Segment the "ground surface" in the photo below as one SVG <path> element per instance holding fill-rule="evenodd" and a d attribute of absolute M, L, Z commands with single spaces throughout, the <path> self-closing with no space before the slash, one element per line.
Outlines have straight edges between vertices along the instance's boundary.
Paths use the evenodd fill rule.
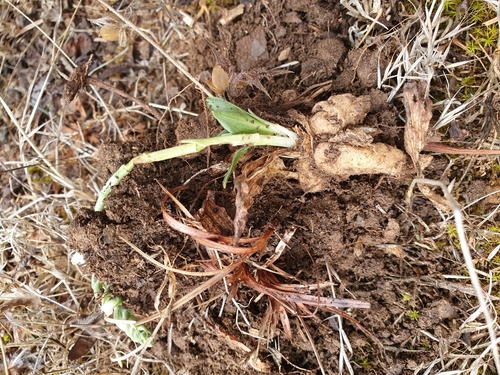
<path fill-rule="evenodd" d="M 275 231 L 261 260 L 254 255 L 253 262 L 265 262 L 287 229 L 297 228 L 277 266 L 295 278 L 279 281 L 308 285 L 329 282 L 327 268 L 333 271 L 337 298 L 354 298 L 371 303 L 371 309 L 348 309 L 348 313 L 382 343 L 383 349 L 345 318 L 342 323 L 353 350 L 348 354 L 355 373 L 410 374 L 446 352 L 468 352 L 471 338 L 458 329 L 473 304 L 459 282 L 447 282 L 442 275 L 465 275 L 463 264 L 457 261 L 452 240 L 443 235 L 442 218 L 431 202 L 417 194 L 410 206 L 404 200 L 414 171 L 405 176 L 367 175 L 333 179 L 327 191 L 305 194 L 296 178 L 275 177 L 267 184 L 250 209 L 246 235 L 261 235 L 273 223 Z M 299 127 L 290 108 L 308 116 L 314 103 L 339 93 L 371 96 L 373 105 L 364 123 L 379 130 L 375 140 L 403 149 L 403 107 L 398 98 L 388 105 L 385 93 L 377 89 L 377 70 L 389 57 L 379 53 L 377 43 L 353 51 L 350 45 L 348 31 L 351 21 L 339 3 L 292 0 L 280 2 L 256 2 L 241 16 L 223 27 L 203 15 L 203 33 L 195 27 L 183 40 L 173 35 L 169 45 L 174 54 L 190 53 L 182 59 L 191 75 L 202 76 L 218 63 L 237 72 L 248 72 L 262 83 L 269 95 L 249 84 L 239 90 L 230 101 L 265 118 L 285 125 Z M 170 301 L 166 273 L 132 250 L 122 237 L 163 263 L 165 255 L 176 268 L 201 261 L 204 250 L 187 237 L 168 227 L 162 217 L 161 204 L 164 195 L 158 182 L 171 189 L 191 180 L 177 197 L 195 215 L 209 195 L 233 217 L 236 208 L 232 180 L 224 190 L 220 183 L 225 172 L 199 171 L 218 163 L 231 161 L 232 148 L 221 146 L 193 157 L 139 166 L 113 190 L 102 213 L 83 207 L 68 229 L 68 247 L 85 255 L 85 272 L 110 285 L 114 294 L 123 296 L 125 306 L 146 317 L 155 312 L 155 301 L 164 309 Z M 250 288 L 241 287 L 236 298 L 249 322 L 247 326 L 234 304 L 227 300 L 222 311 L 224 286 L 221 282 L 178 311 L 173 312 L 155 338 L 151 353 L 177 370 L 188 370 L 190 374 L 256 374 L 239 342 L 254 351 L 260 341 L 245 333 L 259 329 L 269 301 Z M 221 130 L 204 106 L 201 95 L 184 77 L 155 65 L 159 55 L 137 37 L 133 37 L 120 63 L 109 64 L 99 76 L 128 92 L 149 90 L 151 96 L 167 92 L 168 98 L 147 98 L 163 104 L 181 104 L 201 116 L 196 118 L 172 113 L 158 128 L 134 113 L 123 113 L 117 119 L 128 142 L 104 142 L 96 159 L 100 186 L 119 166 L 139 153 L 175 145 L 180 139 L 213 136 Z M 279 322 L 276 334 L 266 343 L 260 342 L 258 357 L 275 373 L 320 373 L 317 360 L 299 318 L 289 314 L 293 339 L 287 339 Z M 338 325 L 328 312 L 316 311 L 317 319 L 303 317 L 326 373 L 338 373 L 340 346 Z M 93 69 L 102 63 L 117 49 L 117 42 L 95 43 L 83 32 L 74 37 L 73 59 L 84 62 L 91 51 L 94 55 Z M 437 155 L 426 170 L 426 177 L 450 181 L 461 174 L 448 166 L 448 157 Z M 81 93 L 73 110 L 67 109 L 67 121 L 86 121 L 95 114 L 86 95 Z M 207 279 L 176 275 L 176 296 L 182 296 Z M 461 199 L 468 203 L 484 193 L 487 184 L 463 182 Z M 153 28 L 151 10 L 139 9 L 131 16 L 135 24 Z M 326 82 L 324 92 L 315 98 L 293 99 L 309 87 Z M 301 62 L 278 74 L 270 70 L 288 61 Z M 296 171 L 296 160 L 284 160 L 288 171 Z M 82 28 L 87 27 L 86 14 L 76 15 Z M 167 87 L 154 88 L 164 79 Z M 320 293 L 331 296 L 330 287 Z M 173 344 L 168 353 L 169 333 Z M 96 137 L 95 130 L 87 128 L 89 134 Z M 273 354 L 279 348 L 282 358 Z"/>
<path fill-rule="evenodd" d="M 272 221 L 278 221 L 277 236 L 294 225 L 298 228 L 277 266 L 308 284 L 327 280 L 326 263 L 336 272 L 342 283 L 336 296 L 347 298 L 351 296 L 371 303 L 371 310 L 357 310 L 350 312 L 388 348 L 383 357 L 377 346 L 348 323 L 346 329 L 353 347 L 353 358 L 373 372 L 397 374 L 412 373 L 418 364 L 438 355 L 440 345 L 423 334 L 422 329 L 439 338 L 446 337 L 452 347 L 465 347 L 456 332 L 454 323 L 468 307 L 466 301 L 426 280 L 439 280 L 441 275 L 460 273 L 445 248 L 439 252 L 411 245 L 418 238 L 432 235 L 408 213 L 404 200 L 409 181 L 379 176 L 357 176 L 344 181 L 332 182 L 328 192 L 304 195 L 297 181 L 276 178 L 258 197 L 250 212 L 248 227 L 260 234 Z M 286 111 L 278 112 L 285 91 L 322 83 L 334 77 L 334 87 L 322 97 L 328 97 L 332 92 L 376 95 L 376 83 L 378 55 L 373 52 L 377 46 L 348 54 L 346 18 L 338 5 L 292 1 L 275 10 L 258 5 L 241 18 L 218 31 L 213 27 L 212 48 L 202 42 L 188 45 L 190 53 L 185 62 L 194 75 L 210 69 L 217 63 L 214 55 L 224 53 L 239 71 L 276 67 L 278 53 L 291 47 L 288 59 L 302 62 L 291 73 L 262 81 L 271 98 L 272 105 L 263 93 L 249 89 L 233 102 L 272 116 L 286 116 Z M 127 306 L 144 315 L 151 314 L 165 274 L 146 262 L 118 237 L 124 237 L 143 250 L 161 257 L 164 251 L 181 266 L 200 258 L 194 244 L 168 227 L 161 217 L 160 204 L 163 194 L 156 180 L 168 187 L 179 186 L 198 171 L 208 166 L 229 159 L 229 149 L 221 147 L 199 157 L 138 167 L 112 194 L 103 213 L 84 211 L 70 227 L 71 246 L 85 255 L 89 269 L 100 280 L 112 285 L 114 293 L 124 296 Z M 230 373 L 255 372 L 243 367 L 247 353 L 237 349 L 219 334 L 219 330 L 234 336 L 253 349 L 258 340 L 241 334 L 236 327 L 236 309 L 228 303 L 220 316 L 222 298 L 200 309 L 193 306 L 172 315 L 174 348 L 172 362 L 195 373 Z M 215 192 L 216 202 L 234 214 L 234 194 L 230 186 L 223 191 L 219 179 L 207 173 L 194 177 L 179 199 L 194 212 L 200 207 L 208 191 Z M 100 167 L 104 179 L 121 164 L 140 152 L 157 148 L 157 144 L 174 145 L 176 141 L 170 128 L 160 141 L 155 133 L 152 139 L 140 139 L 132 146 L 103 146 L 100 150 Z M 288 373 L 303 368 L 314 372 L 318 365 L 308 341 L 293 320 L 294 339 L 290 341 L 279 335 L 280 352 L 287 361 L 281 361 L 281 372 Z M 336 371 L 339 353 L 338 334 L 326 319 L 321 322 L 306 319 L 325 368 Z M 381 101 L 379 108 L 373 108 L 366 122 L 381 130 L 380 138 L 387 143 L 401 144 L 402 128 L 398 127 L 397 110 Z M 181 138 L 194 137 L 192 127 L 204 130 L 208 127 L 203 122 L 190 119 L 187 125 L 180 120 L 170 124 Z M 253 328 L 259 328 L 267 302 L 262 299 L 245 307 Z M 439 213 L 419 202 L 414 208 L 424 221 L 435 222 Z M 177 280 L 178 294 L 183 295 L 199 281 L 179 276 Z M 160 358 L 165 351 L 167 331 L 155 341 L 152 351 Z M 257 297 L 257 292 L 242 289 L 238 299 L 244 306 Z M 279 369 L 266 348 L 262 346 L 259 355 L 276 373 Z M 398 257 L 379 245 L 408 244 Z M 206 294 L 207 299 L 223 291 L 223 283 Z M 161 307 L 165 307 L 169 300 L 164 289 Z M 413 308 L 420 313 L 414 320 L 408 315 Z M 198 102 L 191 110 L 204 111 Z M 262 25 L 263 17 L 271 24 Z M 222 44 L 221 35 L 229 39 Z M 307 115 L 308 111 L 305 105 L 301 110 Z M 323 320 L 329 315 L 318 313 Z M 432 169 L 440 169 L 437 161 Z M 403 300 L 406 292 L 411 300 Z"/>

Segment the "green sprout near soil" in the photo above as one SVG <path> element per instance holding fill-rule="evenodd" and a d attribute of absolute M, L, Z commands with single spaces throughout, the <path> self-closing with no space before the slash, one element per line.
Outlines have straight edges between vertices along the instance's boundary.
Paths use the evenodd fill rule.
<path fill-rule="evenodd" d="M 367 358 L 356 358 L 354 361 L 355 363 L 361 367 L 364 371 L 368 371 L 372 370 L 373 366 L 371 361 Z"/>
<path fill-rule="evenodd" d="M 153 152 L 146 152 L 135 157 L 118 169 L 105 184 L 98 197 L 95 207 L 95 211 L 102 211 L 104 207 L 104 199 L 109 196 L 112 187 L 118 185 L 132 170 L 135 165 L 162 161 L 200 152 L 207 147 L 226 144 L 249 147 L 256 146 L 270 146 L 290 148 L 296 145 L 298 137 L 295 133 L 277 124 L 272 123 L 242 109 L 222 99 L 209 96 L 206 100 L 209 109 L 224 129 L 217 137 L 198 139 L 188 139 L 181 141 L 181 145 Z M 237 163 L 247 149 L 243 148 L 241 152 L 236 153 L 231 167 L 228 171 L 224 180 L 224 186 Z"/>
<path fill-rule="evenodd" d="M 413 320 L 417 321 L 419 318 L 420 313 L 417 309 L 411 308 L 413 309 L 410 309 L 407 315 L 411 320 Z"/>
<path fill-rule="evenodd" d="M 406 302 L 406 301 L 410 301 L 411 299 L 411 295 L 409 293 L 405 292 L 401 292 L 402 300 Z"/>
<path fill-rule="evenodd" d="M 488 231 L 493 232 L 495 234 L 500 233 L 500 227 L 498 225 L 495 224 L 491 225 L 488 229 Z"/>
<path fill-rule="evenodd" d="M 145 344 L 151 336 L 151 333 L 144 324 L 134 324 L 141 319 L 136 316 L 132 310 L 124 308 L 122 305 L 122 297 L 115 297 L 111 295 L 109 286 L 93 278 L 92 279 L 92 288 L 95 294 L 103 293 L 102 300 L 101 309 L 106 316 L 112 316 L 115 322 L 116 326 L 126 333 L 129 338 L 133 341 L 140 344 Z"/>

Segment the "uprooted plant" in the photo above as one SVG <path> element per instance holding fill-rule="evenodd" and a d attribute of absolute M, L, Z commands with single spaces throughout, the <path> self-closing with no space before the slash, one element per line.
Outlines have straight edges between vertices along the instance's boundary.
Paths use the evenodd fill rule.
<path fill-rule="evenodd" d="M 351 175 L 380 173 L 394 175 L 404 174 L 407 169 L 406 153 L 396 148 L 382 143 L 373 143 L 377 130 L 369 126 L 362 126 L 364 119 L 372 107 L 369 96 L 356 97 L 350 94 L 332 96 L 328 100 L 315 104 L 310 120 L 295 111 L 290 111 L 290 116 L 305 128 L 292 130 L 278 124 L 265 120 L 251 112 L 246 111 L 221 98 L 210 96 L 206 99 L 207 107 L 223 129 L 216 137 L 200 139 L 181 139 L 179 145 L 158 151 L 146 152 L 135 157 L 118 169 L 108 180 L 99 194 L 94 211 L 102 211 L 105 205 L 104 201 L 111 192 L 111 188 L 119 184 L 131 171 L 135 165 L 167 160 L 197 153 L 208 147 L 222 145 L 243 146 L 234 153 L 231 165 L 223 181 L 224 187 L 240 159 L 251 147 L 270 146 L 288 149 L 287 156 L 300 159 L 297 166 L 298 174 L 292 176 L 299 179 L 302 189 L 306 192 L 315 192 L 327 189 L 330 182 L 329 176 L 347 177 Z M 90 61 L 76 68 L 66 86 L 62 100 L 66 103 L 72 101 L 78 92 L 88 84 L 95 84 L 137 102 L 147 111 L 153 114 L 158 121 L 163 120 L 157 110 L 137 99 L 87 75 Z M 216 72 L 221 71 L 220 66 L 215 66 L 210 86 L 215 82 Z M 319 144 L 315 145 L 315 138 L 320 138 Z M 300 153 L 294 150 L 300 145 Z"/>

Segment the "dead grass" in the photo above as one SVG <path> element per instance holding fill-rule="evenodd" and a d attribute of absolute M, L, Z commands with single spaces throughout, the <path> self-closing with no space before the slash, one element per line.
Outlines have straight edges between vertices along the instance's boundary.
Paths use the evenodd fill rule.
<path fill-rule="evenodd" d="M 122 339 L 117 328 L 98 321 L 89 324 L 86 316 L 92 314 L 97 307 L 90 286 L 90 278 L 71 263 L 71 251 L 66 246 L 66 227 L 80 208 L 91 204 L 98 185 L 94 178 L 95 170 L 92 166 L 92 156 L 96 149 L 96 144 L 91 144 L 85 124 L 64 122 L 58 99 L 61 94 L 61 72 L 55 65 L 61 55 L 70 68 L 74 61 L 59 49 L 72 35 L 74 24 L 70 22 L 64 26 L 61 10 L 52 2 L 14 3 L 2 1 L 0 18 L 1 26 L 0 39 L 7 48 L 3 49 L 1 58 L 2 80 L 1 107 L 0 114 L 2 145 L 0 152 L 2 185 L 0 231 L 1 293 L 2 373 L 94 373 L 106 368 L 109 373 L 123 373 L 122 364 L 110 361 L 118 352 L 129 352 L 129 342 Z M 94 359 L 80 363 L 68 360 L 68 351 L 80 336 L 93 338 Z M 42 14 L 35 11 L 40 6 L 44 15 L 54 18 L 50 27 L 43 23 Z M 41 123 L 41 113 L 32 109 L 37 107 L 46 115 Z M 113 128 L 108 118 L 106 128 Z"/>
<path fill-rule="evenodd" d="M 0 220 L 0 324 L 3 373 L 38 372 L 68 374 L 98 373 L 105 369 L 107 373 L 176 373 L 171 364 L 158 361 L 145 350 L 140 361 L 131 354 L 131 343 L 117 328 L 100 320 L 90 323 L 87 317 L 99 312 L 90 285 L 90 278 L 71 262 L 72 254 L 66 245 L 65 229 L 81 207 L 91 207 L 101 185 L 92 161 L 100 139 L 122 140 L 153 125 L 135 121 L 145 115 L 136 107 L 121 107 L 92 88 L 88 94 L 94 107 L 90 109 L 77 100 L 64 111 L 59 104 L 63 82 L 76 64 L 61 47 L 72 44 L 84 49 L 87 42 L 72 41 L 76 29 L 81 28 L 74 21 L 64 19 L 57 1 L 17 2 L 2 0 L 0 4 L 0 43 L 6 47 L 0 52 L 1 81 L 0 138 L 2 145 L 0 152 L 1 173 Z M 348 1 L 350 13 L 360 20 L 352 34 L 353 44 L 368 44 L 379 38 L 406 40 L 385 71 L 379 71 L 380 86 L 391 90 L 391 98 L 397 98 L 405 81 L 409 79 L 420 79 L 429 83 L 431 94 L 434 81 L 447 82 L 448 75 L 463 77 L 476 73 L 482 65 L 484 78 L 470 98 L 461 98 L 455 93 L 447 92 L 432 102 L 441 115 L 434 125 L 436 131 L 455 121 L 482 119 L 487 123 L 498 91 L 498 54 L 481 58 L 475 57 L 459 64 L 449 61 L 448 56 L 453 40 L 466 35 L 469 25 L 465 18 L 455 25 L 452 20 L 443 20 L 442 2 L 429 1 L 425 7 L 409 11 L 397 30 L 376 34 L 373 26 L 391 11 L 385 3 Z M 470 351 L 462 354 L 437 337 L 429 337 L 443 345 L 442 356 L 420 366 L 423 373 L 485 373 L 495 351 L 490 340 L 492 331 L 500 333 L 496 320 L 488 328 L 483 319 L 485 305 L 496 319 L 498 300 L 489 298 L 499 275 L 497 224 L 493 219 L 500 205 L 489 212 L 474 212 L 473 207 L 486 196 L 475 202 L 460 202 L 465 219 L 464 227 L 451 230 L 451 215 L 438 206 L 443 222 L 431 224 L 441 229 L 440 237 L 452 242 L 460 236 L 469 238 L 479 279 L 483 287 L 487 304 L 470 298 L 469 318 L 460 323 L 460 332 L 470 340 Z M 180 62 L 162 48 L 172 39 L 189 37 L 178 18 L 158 33 L 136 26 L 120 14 L 113 13 L 124 34 L 136 32 L 195 84 L 199 85 Z M 483 160 L 473 158 L 467 166 L 451 158 L 449 168 L 456 166 L 464 171 L 461 178 L 451 182 L 448 188 L 455 192 L 467 181 L 482 173 L 494 174 L 498 164 L 486 168 Z M 68 360 L 68 351 L 81 336 L 95 339 L 92 358 L 82 362 Z M 75 4 L 73 17 L 85 6 L 97 19 L 110 16 L 104 13 L 104 0 L 90 6 L 81 1 Z M 137 83 L 135 95 L 151 102 L 158 92 L 148 92 L 148 86 L 141 83 L 141 75 L 131 75 L 128 79 Z M 349 362 L 349 340 L 343 335 L 341 361 L 352 375 L 353 369 Z M 470 283 L 469 275 L 445 275 L 448 280 Z M 94 111 L 95 121 L 86 123 L 80 121 L 88 110 Z M 170 106 L 170 99 L 182 90 L 171 88 L 165 103 L 159 105 Z M 174 69 L 155 60 L 164 75 Z M 487 146 L 498 146 L 498 139 L 486 137 Z M 206 32 L 201 25 L 196 25 L 189 33 Z M 439 238 L 429 239 L 438 249 Z M 456 250 L 456 262 L 462 261 L 461 253 Z M 408 37 L 417 27 L 421 32 Z M 487 1 L 491 5 L 498 6 L 498 2 Z M 95 26 L 88 24 L 87 29 L 94 30 Z M 119 58 L 119 52 L 108 61 Z"/>

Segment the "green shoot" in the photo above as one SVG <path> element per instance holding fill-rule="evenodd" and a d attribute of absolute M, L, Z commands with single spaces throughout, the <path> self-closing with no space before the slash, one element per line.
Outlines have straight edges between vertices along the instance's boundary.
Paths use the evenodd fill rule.
<path fill-rule="evenodd" d="M 413 308 L 411 308 L 407 314 L 408 317 L 412 320 L 418 321 L 420 313 L 417 309 Z"/>
<path fill-rule="evenodd" d="M 400 292 L 403 301 L 407 302 L 411 300 L 411 295 L 409 293 L 405 292 Z"/>
<path fill-rule="evenodd" d="M 356 358 L 355 357 L 354 362 L 358 365 L 365 371 L 370 371 L 373 367 L 372 362 L 367 358 Z"/>
<path fill-rule="evenodd" d="M 238 150 L 235 153 L 233 157 L 232 162 L 222 182 L 223 188 L 225 188 L 230 177 L 236 166 L 239 161 L 250 148 L 251 147 L 243 147 Z"/>
<path fill-rule="evenodd" d="M 136 324 L 133 322 L 140 320 L 134 313 L 132 310 L 124 308 L 122 305 L 122 297 L 113 297 L 110 293 L 109 286 L 92 278 L 92 288 L 95 294 L 101 293 L 101 289 L 104 294 L 102 299 L 101 309 L 107 317 L 112 315 L 118 328 L 125 332 L 129 338 L 136 343 L 143 344 L 150 338 L 151 332 L 142 324 Z"/>
<path fill-rule="evenodd" d="M 253 113 L 249 113 L 238 107 L 222 99 L 214 97 L 210 97 L 206 99 L 208 107 L 214 116 L 228 133 L 235 134 L 247 134 L 256 133 L 264 135 L 277 135 L 287 137 L 295 141 L 297 140 L 297 135 L 293 132 L 277 124 L 272 123 L 260 118 Z"/>
<path fill-rule="evenodd" d="M 95 207 L 95 211 L 102 211 L 104 207 L 104 200 L 111 192 L 111 188 L 119 184 L 131 171 L 135 165 L 167 160 L 199 152 L 208 146 L 228 144 L 235 146 L 271 146 L 291 148 L 295 146 L 298 138 L 295 133 L 277 124 L 272 123 L 260 118 L 253 113 L 249 113 L 234 105 L 220 98 L 208 97 L 207 102 L 209 109 L 225 130 L 219 136 L 211 138 L 182 140 L 181 145 L 153 152 L 147 152 L 135 157 L 118 169 L 105 184 L 98 197 Z M 232 172 L 238 160 L 246 150 L 236 154 L 228 174 Z M 226 175 L 225 182 L 230 178 Z"/>
<path fill-rule="evenodd" d="M 430 344 L 426 341 L 422 340 L 420 343 L 420 346 L 424 348 L 425 349 L 430 349 Z"/>

